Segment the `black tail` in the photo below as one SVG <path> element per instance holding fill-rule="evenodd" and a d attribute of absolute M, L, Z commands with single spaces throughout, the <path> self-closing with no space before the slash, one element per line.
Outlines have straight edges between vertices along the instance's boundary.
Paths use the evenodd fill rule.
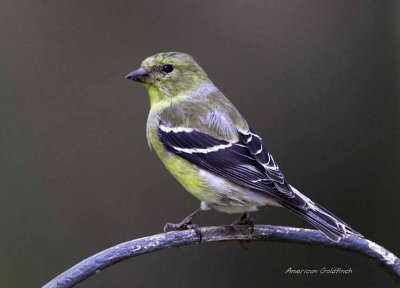
<path fill-rule="evenodd" d="M 293 187 L 291 187 L 293 191 L 297 196 L 301 198 L 307 203 L 306 207 L 300 207 L 296 205 L 292 205 L 290 201 L 284 201 L 280 202 L 281 205 L 295 213 L 328 236 L 331 240 L 335 241 L 339 241 L 343 237 L 347 235 L 354 235 L 359 237 L 363 237 L 362 235 L 353 229 L 347 224 L 342 220 L 318 204 L 313 202 Z"/>

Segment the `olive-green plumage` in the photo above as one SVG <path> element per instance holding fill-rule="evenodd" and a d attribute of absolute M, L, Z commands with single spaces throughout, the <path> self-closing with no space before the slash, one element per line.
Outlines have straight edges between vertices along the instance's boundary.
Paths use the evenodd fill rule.
<path fill-rule="evenodd" d="M 258 206 L 270 205 L 286 207 L 322 231 L 335 242 L 348 233 L 361 236 L 340 219 L 302 194 L 296 189 L 287 183 L 275 160 L 262 144 L 261 137 L 250 130 L 246 121 L 233 105 L 209 79 L 203 70 L 190 55 L 176 52 L 166 52 L 149 57 L 143 61 L 140 68 L 128 74 L 127 78 L 143 83 L 146 87 L 150 100 L 151 107 L 147 123 L 147 140 L 166 167 L 185 189 L 201 201 L 201 209 L 206 210 L 211 208 L 228 213 L 242 213 L 257 210 Z M 187 228 L 194 214 L 183 225 Z M 182 227 L 182 223 L 171 227 Z"/>
<path fill-rule="evenodd" d="M 171 52 L 158 54 L 144 60 L 141 66 L 147 69 L 150 75 L 143 81 L 147 88 L 150 99 L 151 107 L 147 123 L 147 136 L 149 143 L 169 171 L 186 190 L 204 203 L 203 207 L 212 207 L 227 212 L 237 213 L 255 209 L 258 203 L 248 198 L 246 194 L 247 190 L 222 178 L 218 180 L 210 180 L 213 176 L 204 171 L 200 172 L 199 168 L 178 156 L 167 151 L 158 138 L 156 133 L 160 118 L 171 127 L 189 127 L 209 134 L 219 139 L 234 141 L 238 140 L 237 127 L 241 127 L 244 131 L 249 127 L 244 119 L 227 98 L 214 86 L 200 66 L 187 54 Z M 170 75 L 159 73 L 159 67 L 165 63 L 174 65 L 174 74 Z M 216 185 L 223 187 L 223 191 L 216 190 Z M 265 201 L 261 201 L 260 205 L 265 205 Z M 256 196 L 252 198 L 262 198 Z"/>

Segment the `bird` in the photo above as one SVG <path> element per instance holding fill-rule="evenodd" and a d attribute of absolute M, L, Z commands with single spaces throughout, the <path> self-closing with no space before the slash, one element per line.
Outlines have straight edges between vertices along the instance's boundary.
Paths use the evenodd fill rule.
<path fill-rule="evenodd" d="M 193 57 L 188 54 L 179 52 L 162 52 L 146 58 L 137 69 L 127 74 L 125 78 L 139 82 L 146 87 L 150 102 L 150 109 L 147 121 L 146 134 L 150 149 L 154 150 L 167 169 L 186 190 L 200 201 L 200 207 L 178 223 L 167 223 L 163 231 L 198 228 L 193 219 L 199 212 L 212 209 L 231 214 L 240 212 L 240 218 L 232 224 L 254 226 L 254 222 L 248 213 L 257 211 L 259 207 L 267 205 L 287 208 L 318 229 L 334 242 L 348 235 L 364 237 L 338 217 L 307 197 L 287 182 L 277 163 L 263 143 L 261 137 L 254 131 L 228 98 L 216 87 Z"/>

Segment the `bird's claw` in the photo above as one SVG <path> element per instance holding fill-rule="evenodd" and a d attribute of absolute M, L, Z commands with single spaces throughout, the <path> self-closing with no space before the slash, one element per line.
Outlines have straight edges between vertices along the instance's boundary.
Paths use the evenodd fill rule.
<path fill-rule="evenodd" d="M 247 226 L 250 228 L 250 232 L 253 233 L 254 231 L 254 220 L 250 217 L 248 213 L 243 213 L 238 220 L 237 220 L 230 225 L 231 228 L 235 230 L 241 230 L 241 226 Z"/>
<path fill-rule="evenodd" d="M 198 228 L 198 226 L 197 224 L 189 223 L 181 223 L 183 222 L 177 223 L 169 223 L 169 222 L 165 224 L 164 228 L 164 232 L 180 230 L 180 231 L 183 230 L 194 229 Z"/>
<path fill-rule="evenodd" d="M 178 223 L 169 223 L 169 222 L 164 225 L 164 232 L 173 231 L 180 231 L 185 230 L 194 229 L 199 238 L 199 242 L 201 242 L 202 238 L 202 234 L 201 233 L 198 225 L 191 222 L 193 220 L 187 217 L 180 222 Z"/>

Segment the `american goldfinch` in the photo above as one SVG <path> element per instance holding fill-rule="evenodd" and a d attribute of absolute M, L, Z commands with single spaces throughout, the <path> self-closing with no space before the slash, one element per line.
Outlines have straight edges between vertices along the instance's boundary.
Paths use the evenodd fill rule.
<path fill-rule="evenodd" d="M 194 217 L 199 211 L 213 209 L 227 213 L 242 213 L 236 224 L 253 224 L 248 212 L 256 211 L 260 206 L 269 205 L 287 208 L 320 230 L 334 241 L 338 241 L 347 234 L 362 236 L 339 218 L 301 193 L 287 182 L 277 163 L 262 142 L 261 137 L 253 131 L 235 107 L 211 81 L 203 70 L 189 54 L 176 52 L 165 52 L 149 57 L 142 62 L 140 68 L 129 73 L 126 78 L 142 83 L 146 86 L 151 106 L 147 122 L 147 140 L 167 169 L 187 191 L 201 201 L 200 208 L 185 218 L 178 224 L 167 223 L 165 229 L 189 229 L 197 226 L 192 222 Z"/>

